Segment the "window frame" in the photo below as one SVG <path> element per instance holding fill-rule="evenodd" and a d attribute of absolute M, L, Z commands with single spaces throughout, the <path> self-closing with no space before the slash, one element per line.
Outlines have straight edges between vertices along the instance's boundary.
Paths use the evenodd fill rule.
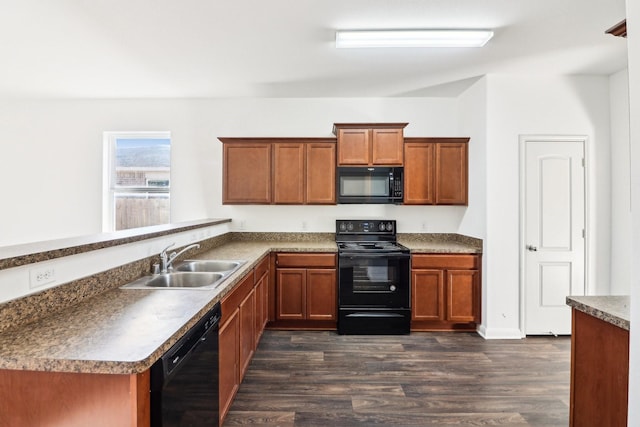
<path fill-rule="evenodd" d="M 119 231 L 115 229 L 116 215 L 116 204 L 115 202 L 117 194 L 156 194 L 160 195 L 164 194 L 170 201 L 171 197 L 171 185 L 172 175 L 171 158 L 170 156 L 169 177 L 169 186 L 122 187 L 118 188 L 115 184 L 116 170 L 116 141 L 119 139 L 168 139 L 171 147 L 171 131 L 105 131 L 103 134 L 103 162 L 102 229 L 103 232 L 112 232 Z M 171 208 L 169 208 L 169 219 L 167 223 L 170 224 L 171 212 Z"/>

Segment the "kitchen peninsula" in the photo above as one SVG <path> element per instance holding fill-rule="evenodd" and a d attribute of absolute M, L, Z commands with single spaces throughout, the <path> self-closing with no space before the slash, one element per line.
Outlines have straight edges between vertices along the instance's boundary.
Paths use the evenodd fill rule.
<path fill-rule="evenodd" d="M 84 284 L 69 283 L 44 292 L 45 297 L 35 295 L 23 297 L 26 304 L 16 301 L 3 304 L 0 324 L 0 414 L 10 414 L 15 425 L 41 424 L 56 417 L 71 426 L 101 420 L 108 425 L 146 425 L 149 406 L 149 367 L 215 304 L 237 290 L 243 286 L 262 262 L 279 252 L 335 253 L 337 249 L 332 233 L 240 233 L 230 232 L 201 242 L 201 250 L 192 257 L 199 259 L 242 259 L 248 261 L 216 290 L 132 290 L 119 287 L 148 271 L 152 262 L 157 262 L 157 255 L 81 280 Z M 415 253 L 479 254 L 482 250 L 481 240 L 455 235 L 411 234 L 399 237 Z M 269 320 L 273 319 L 275 299 L 275 268 L 270 267 L 267 297 L 269 301 Z M 29 308 L 32 313 L 38 304 L 44 314 L 38 319 L 20 312 Z M 79 294 L 98 287 L 102 292 L 81 300 Z M 83 251 L 81 244 L 75 251 Z"/>
<path fill-rule="evenodd" d="M 572 307 L 571 385 L 570 408 L 570 425 L 576 427 L 603 426 L 627 426 L 629 359 L 630 298 L 626 296 L 576 296 L 567 298 L 567 304 Z"/>

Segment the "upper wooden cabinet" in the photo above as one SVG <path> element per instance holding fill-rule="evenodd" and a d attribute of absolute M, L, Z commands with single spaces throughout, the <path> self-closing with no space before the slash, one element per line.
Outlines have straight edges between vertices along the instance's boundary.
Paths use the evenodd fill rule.
<path fill-rule="evenodd" d="M 469 138 L 405 138 L 404 150 L 405 154 L 404 204 L 466 205 L 468 201 L 468 144 Z"/>
<path fill-rule="evenodd" d="M 338 155 L 338 165 L 366 166 L 371 165 L 385 165 L 396 166 L 403 165 L 403 144 L 404 140 L 403 130 L 407 123 L 335 123 L 333 131 L 337 137 Z"/>
<path fill-rule="evenodd" d="M 305 178 L 305 204 L 336 204 L 335 181 L 336 151 L 336 146 L 335 142 L 311 142 L 305 144 L 306 153 Z"/>
<path fill-rule="evenodd" d="M 273 171 L 273 203 L 278 204 L 303 204 L 305 200 L 304 171 L 305 157 L 305 146 L 301 143 L 273 143 L 273 161 L 274 166 Z"/>
<path fill-rule="evenodd" d="M 223 163 L 223 204 L 336 204 L 335 190 L 336 140 L 332 138 L 219 138 L 223 143 L 224 158 Z"/>
<path fill-rule="evenodd" d="M 271 203 L 271 177 L 272 173 L 271 162 L 271 144 L 260 142 L 249 142 L 223 143 L 223 204 L 266 204 Z"/>

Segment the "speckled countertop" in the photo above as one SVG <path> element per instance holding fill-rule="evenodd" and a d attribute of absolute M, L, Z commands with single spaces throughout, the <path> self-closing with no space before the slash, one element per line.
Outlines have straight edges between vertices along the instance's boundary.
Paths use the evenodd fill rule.
<path fill-rule="evenodd" d="M 570 296 L 566 298 L 567 305 L 587 314 L 628 331 L 630 327 L 630 296 Z"/>
<path fill-rule="evenodd" d="M 333 235 L 324 235 L 321 239 L 306 241 L 265 239 L 232 241 L 192 257 L 202 259 L 243 259 L 248 261 L 215 290 L 177 289 L 147 290 L 114 288 L 32 323 L 8 329 L 0 334 L 0 369 L 123 374 L 139 373 L 147 369 L 200 319 L 208 310 L 234 287 L 269 252 L 291 251 L 300 252 L 337 252 Z M 480 253 L 481 247 L 476 243 L 454 238 L 449 235 L 434 239 L 420 239 L 408 235 L 399 240 L 416 253 Z"/>

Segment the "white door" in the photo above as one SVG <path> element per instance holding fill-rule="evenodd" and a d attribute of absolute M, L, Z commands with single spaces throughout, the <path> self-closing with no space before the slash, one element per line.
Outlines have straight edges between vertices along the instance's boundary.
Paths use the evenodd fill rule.
<path fill-rule="evenodd" d="M 529 335 L 544 334 L 571 334 L 571 310 L 566 304 L 566 295 L 585 295 L 585 196 L 584 139 L 556 138 L 538 138 L 524 137 L 524 180 L 522 250 L 524 265 L 524 332 Z"/>

